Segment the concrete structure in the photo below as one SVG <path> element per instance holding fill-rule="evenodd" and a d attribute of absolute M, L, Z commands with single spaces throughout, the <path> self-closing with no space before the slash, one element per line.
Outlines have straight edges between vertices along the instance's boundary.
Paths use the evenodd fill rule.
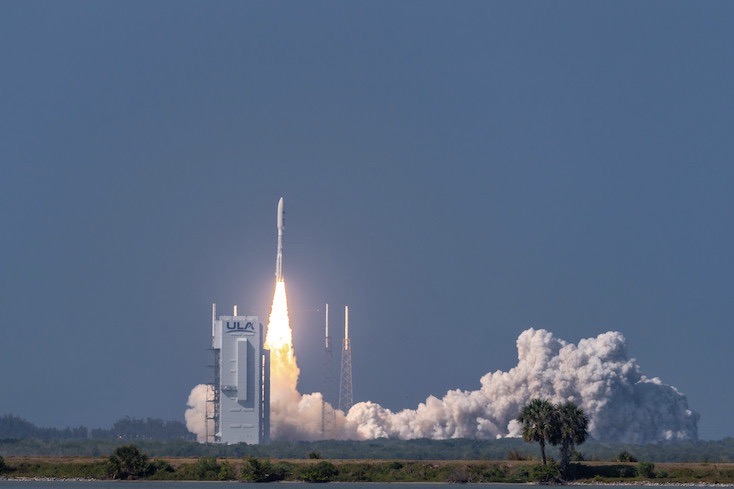
<path fill-rule="evenodd" d="M 210 441 L 229 444 L 244 442 L 248 444 L 269 444 L 270 416 L 270 370 L 269 351 L 263 348 L 264 336 L 264 328 L 257 316 L 238 315 L 236 305 L 231 316 L 216 316 L 216 304 L 212 304 L 212 347 L 214 351 L 214 376 L 211 418 L 214 422 L 214 433 L 206 437 Z"/>

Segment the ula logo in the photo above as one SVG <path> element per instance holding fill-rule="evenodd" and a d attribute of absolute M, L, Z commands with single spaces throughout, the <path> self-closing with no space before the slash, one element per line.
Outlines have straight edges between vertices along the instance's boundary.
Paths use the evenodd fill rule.
<path fill-rule="evenodd" d="M 233 322 L 226 321 L 226 326 L 227 332 L 254 332 L 254 324 L 249 321 L 244 323 L 244 327 L 239 321 Z"/>

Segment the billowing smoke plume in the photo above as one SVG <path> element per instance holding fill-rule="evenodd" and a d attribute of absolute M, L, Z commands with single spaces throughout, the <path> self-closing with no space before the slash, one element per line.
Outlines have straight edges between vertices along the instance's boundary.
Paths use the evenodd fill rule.
<path fill-rule="evenodd" d="M 185 413 L 185 418 L 187 429 L 196 435 L 199 442 L 207 442 L 207 423 L 209 424 L 208 429 L 209 435 L 213 434 L 214 426 L 213 420 L 211 420 L 211 413 L 207 413 L 209 406 L 207 399 L 212 399 L 212 386 L 204 384 L 199 384 L 193 388 L 189 396 L 187 403 L 188 408 Z"/>
<path fill-rule="evenodd" d="M 628 358 L 625 338 L 619 332 L 608 332 L 593 338 L 581 340 L 577 346 L 556 338 L 549 331 L 530 329 L 523 332 L 517 340 L 518 365 L 507 372 L 497 371 L 481 377 L 481 388 L 475 391 L 451 390 L 441 399 L 431 396 L 415 410 L 405 410 L 395 413 L 369 401 L 357 404 L 348 412 L 348 423 L 355 426 L 361 438 L 393 437 L 402 439 L 427 438 L 476 438 L 485 439 L 520 435 L 520 428 L 514 419 L 523 405 L 533 398 L 544 398 L 556 402 L 570 400 L 581 406 L 590 418 L 589 433 L 597 440 L 644 443 L 666 440 L 696 440 L 698 414 L 688 408 L 686 397 L 674 387 L 663 384 L 659 379 L 642 376 L 635 360 Z"/>

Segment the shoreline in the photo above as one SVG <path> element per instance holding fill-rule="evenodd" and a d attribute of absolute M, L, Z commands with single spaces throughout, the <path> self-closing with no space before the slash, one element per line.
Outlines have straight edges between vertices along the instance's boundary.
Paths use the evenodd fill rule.
<path fill-rule="evenodd" d="M 229 481 L 275 483 L 320 482 L 406 484 L 418 483 L 513 484 L 588 486 L 695 487 L 734 487 L 734 463 L 683 463 L 609 462 L 591 461 L 574 463 L 568 474 L 570 480 L 562 484 L 553 484 L 561 476 L 556 465 L 543 466 L 532 460 L 461 460 L 447 461 L 425 460 L 285 459 L 255 458 L 197 458 L 142 458 L 142 472 L 122 472 L 121 478 L 144 482 L 165 482 Z M 107 457 L 73 457 L 7 457 L 0 481 L 33 482 L 103 482 L 119 480 L 112 478 L 119 468 L 113 469 Z"/>

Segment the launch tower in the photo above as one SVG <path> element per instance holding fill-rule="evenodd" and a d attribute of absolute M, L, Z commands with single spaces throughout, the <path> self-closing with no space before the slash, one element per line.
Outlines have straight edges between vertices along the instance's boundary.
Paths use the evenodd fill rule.
<path fill-rule="evenodd" d="M 230 444 L 245 442 L 249 444 L 269 444 L 270 420 L 270 366 L 269 351 L 263 347 L 264 337 L 264 329 L 257 316 L 238 315 L 236 305 L 232 316 L 216 316 L 216 304 L 212 304 L 212 348 L 214 352 L 214 360 L 213 409 L 206 412 L 214 422 L 214 433 L 207 435 L 207 441 Z"/>

